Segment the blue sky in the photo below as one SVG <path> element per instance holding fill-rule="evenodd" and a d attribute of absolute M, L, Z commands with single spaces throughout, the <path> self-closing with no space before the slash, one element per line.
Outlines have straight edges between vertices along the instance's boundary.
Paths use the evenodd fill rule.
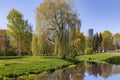
<path fill-rule="evenodd" d="M 101 32 L 105 30 L 109 30 L 113 33 L 115 33 L 120 32 L 120 7 L 119 3 L 120 5 L 120 0 L 73 0 L 74 4 L 75 7 L 77 11 L 80 15 L 79 18 L 80 18 L 82 23 L 81 30 L 82 32 L 86 32 L 88 30 L 86 29 L 92 28 L 96 31 L 94 32 Z M 0 29 L 6 29 L 7 27 L 7 21 L 6 17 L 10 10 L 10 9 L 14 8 L 18 10 L 24 15 L 24 19 L 28 19 L 28 20 L 35 28 L 35 10 L 42 1 L 43 3 L 43 0 L 0 0 Z"/>
<path fill-rule="evenodd" d="M 7 22 L 8 24 L 6 17 L 12 8 L 16 9 L 24 15 L 24 19 L 27 19 L 35 28 L 35 10 L 39 5 L 39 4 L 43 2 L 43 0 L 0 0 L 0 29 L 6 29 L 7 27 Z"/>

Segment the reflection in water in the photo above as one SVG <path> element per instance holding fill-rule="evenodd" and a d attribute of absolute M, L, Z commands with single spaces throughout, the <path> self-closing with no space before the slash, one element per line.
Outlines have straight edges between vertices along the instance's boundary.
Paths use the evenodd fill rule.
<path fill-rule="evenodd" d="M 120 67 L 118 66 L 108 64 L 104 64 L 94 63 L 84 62 L 86 63 L 81 63 L 76 66 L 76 67 L 68 69 L 66 69 L 62 71 L 56 72 L 52 74 L 49 74 L 43 77 L 38 77 L 34 79 L 37 80 L 118 80 L 119 77 L 120 79 Z M 115 79 L 116 78 L 118 79 Z"/>

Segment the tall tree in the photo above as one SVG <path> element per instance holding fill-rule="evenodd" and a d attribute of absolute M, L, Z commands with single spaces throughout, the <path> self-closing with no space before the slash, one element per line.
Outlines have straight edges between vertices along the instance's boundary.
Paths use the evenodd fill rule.
<path fill-rule="evenodd" d="M 98 33 L 96 33 L 93 38 L 93 50 L 94 52 L 98 52 L 99 40 L 99 38 Z"/>
<path fill-rule="evenodd" d="M 100 52 L 102 52 L 102 46 L 103 38 L 101 32 L 99 35 L 99 43 L 98 47 Z"/>
<path fill-rule="evenodd" d="M 69 50 L 70 48 L 69 52 L 70 56 L 74 58 L 75 58 L 75 56 L 81 53 L 84 53 L 85 45 L 85 38 L 83 34 L 84 33 L 81 33 L 79 29 L 76 29 L 74 35 L 73 33 L 73 38 L 72 36 L 69 42 Z"/>
<path fill-rule="evenodd" d="M 96 52 L 102 52 L 101 46 L 102 44 L 102 36 L 100 32 L 100 34 L 96 33 L 93 38 L 93 51 Z"/>
<path fill-rule="evenodd" d="M 36 34 L 33 34 L 32 39 L 31 48 L 33 57 L 34 56 L 39 55 L 39 53 L 38 50 L 39 52 L 38 45 L 38 38 Z M 33 54 L 33 52 L 34 52 L 34 53 Z"/>
<path fill-rule="evenodd" d="M 103 30 L 102 36 L 104 39 L 106 38 L 110 38 L 108 39 L 112 38 L 112 34 L 109 30 L 105 30 L 104 32 Z"/>
<path fill-rule="evenodd" d="M 85 42 L 86 46 L 85 44 L 86 48 L 91 48 L 92 50 L 92 44 L 93 46 L 92 42 L 93 44 L 93 38 L 87 37 L 85 38 Z"/>
<path fill-rule="evenodd" d="M 113 35 L 113 42 L 116 48 L 116 49 L 120 49 L 120 33 L 117 33 Z"/>
<path fill-rule="evenodd" d="M 102 47 L 105 52 L 109 50 L 113 50 L 114 48 L 112 36 L 112 33 L 110 31 L 106 30 L 102 33 L 103 40 L 102 45 Z"/>
<path fill-rule="evenodd" d="M 68 48 L 70 36 L 70 33 L 75 31 L 77 29 L 75 28 L 80 28 L 80 21 L 77 16 L 77 15 L 72 9 L 68 3 L 63 0 L 46 0 L 37 8 L 36 13 L 36 19 L 37 25 L 36 29 L 37 29 L 36 31 L 38 35 L 42 35 L 48 33 L 50 33 L 46 36 L 48 40 L 52 40 L 53 43 L 54 41 L 55 49 L 55 54 L 62 56 L 64 58 L 66 58 L 67 53 L 69 53 L 66 51 L 70 50 Z"/>
<path fill-rule="evenodd" d="M 23 47 L 24 54 L 28 54 L 31 55 L 31 49 L 32 35 L 32 31 L 33 33 L 32 29 L 32 25 L 27 23 L 29 22 L 26 20 L 25 23 L 25 27 L 23 41 L 23 45 L 24 49 Z"/>
<path fill-rule="evenodd" d="M 83 54 L 85 50 L 85 37 L 83 33 L 81 33 L 77 36 L 79 36 L 79 44 L 78 42 L 79 46 L 79 50 L 78 51 L 80 50 Z"/>
<path fill-rule="evenodd" d="M 17 48 L 18 52 L 18 54 L 20 57 L 23 52 L 24 46 L 24 40 L 25 34 L 27 30 L 25 29 L 27 29 L 26 26 L 25 22 L 27 21 L 23 20 L 23 15 L 18 11 L 14 9 L 11 9 L 11 10 L 8 15 L 7 17 L 8 21 L 8 25 L 7 23 L 8 29 L 7 34 L 9 35 L 13 46 Z"/>

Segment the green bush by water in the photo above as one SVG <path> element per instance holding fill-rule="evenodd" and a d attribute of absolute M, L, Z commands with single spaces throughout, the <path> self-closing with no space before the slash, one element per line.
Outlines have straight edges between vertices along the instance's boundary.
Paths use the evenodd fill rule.
<path fill-rule="evenodd" d="M 119 66 L 120 62 L 120 56 L 113 56 L 115 57 L 111 57 L 105 60 L 107 62 L 113 64 L 118 64 Z"/>

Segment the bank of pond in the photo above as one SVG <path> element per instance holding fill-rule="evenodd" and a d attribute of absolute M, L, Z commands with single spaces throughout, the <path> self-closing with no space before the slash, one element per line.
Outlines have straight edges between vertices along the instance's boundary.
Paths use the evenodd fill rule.
<path fill-rule="evenodd" d="M 119 68 L 120 60 L 120 56 L 111 56 L 107 54 L 107 58 L 104 57 L 104 59 L 102 58 L 100 63 L 100 56 L 97 55 L 99 55 L 106 56 L 102 54 L 98 54 L 94 55 L 82 55 L 78 56 L 75 60 L 73 59 L 63 59 L 59 57 L 53 56 L 38 56 L 32 57 L 28 56 L 19 58 L 13 57 L 11 58 L 9 57 L 4 60 L 1 57 L 0 60 L 0 80 L 18 80 L 16 79 L 23 80 L 27 80 L 25 79 L 32 80 L 48 80 L 46 79 L 53 80 L 90 80 L 89 78 L 93 78 L 91 80 L 95 80 L 93 79 L 100 80 L 106 80 L 110 78 L 110 80 L 115 80 L 111 78 L 113 77 L 118 79 L 119 77 L 120 79 L 120 66 Z M 97 61 L 97 58 L 94 56 L 98 56 L 99 57 Z M 90 56 L 92 57 L 89 57 Z M 81 57 L 83 58 L 80 58 Z"/>

